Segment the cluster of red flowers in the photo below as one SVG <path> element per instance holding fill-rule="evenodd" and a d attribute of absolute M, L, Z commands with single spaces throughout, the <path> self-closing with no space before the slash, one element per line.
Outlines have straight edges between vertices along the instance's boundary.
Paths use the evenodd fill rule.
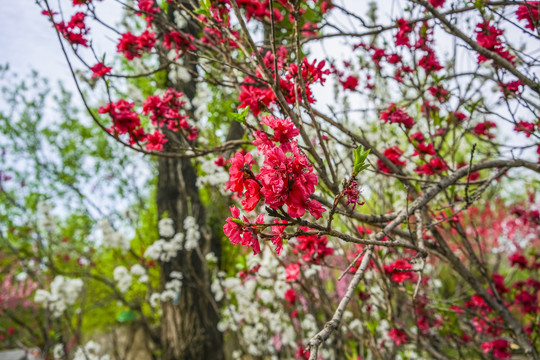
<path fill-rule="evenodd" d="M 184 94 L 173 89 L 168 89 L 162 97 L 158 96 L 150 96 L 143 104 L 142 113 L 145 115 L 149 115 L 153 125 L 157 127 L 162 127 L 166 125 L 169 130 L 176 131 L 182 129 L 185 131 L 187 140 L 195 140 L 197 137 L 197 128 L 190 125 L 187 121 L 187 115 L 180 114 L 180 111 L 184 106 L 186 102 L 179 100 Z"/>
<path fill-rule="evenodd" d="M 426 54 L 420 60 L 418 64 L 420 66 L 425 70 L 426 74 L 429 74 L 440 70 L 443 68 L 439 63 L 437 58 L 433 50 L 429 49 Z"/>
<path fill-rule="evenodd" d="M 510 344 L 507 340 L 503 339 L 498 339 L 496 340 L 482 343 L 481 346 L 484 353 L 492 353 L 493 356 L 498 359 L 508 359 L 511 357 L 510 348 Z"/>
<path fill-rule="evenodd" d="M 535 129 L 537 126 L 535 123 L 531 122 L 523 121 L 519 121 L 515 126 L 514 131 L 519 132 L 523 132 L 525 133 L 527 137 L 529 137 L 534 133 Z"/>
<path fill-rule="evenodd" d="M 514 64 L 514 56 L 510 54 L 509 50 L 506 50 L 502 43 L 501 37 L 504 32 L 503 30 L 499 29 L 492 25 L 488 21 L 481 23 L 477 24 L 476 34 L 476 40 L 479 45 L 489 50 L 498 54 L 510 62 Z M 478 58 L 478 62 L 481 63 L 490 60 L 479 53 Z"/>
<path fill-rule="evenodd" d="M 393 146 L 383 151 L 383 155 L 388 158 L 391 162 L 397 166 L 398 166 L 402 167 L 406 165 L 406 162 L 400 159 L 403 154 L 403 151 L 397 146 Z M 378 169 L 383 172 L 385 173 L 389 173 L 391 172 L 389 168 L 379 159 L 377 159 Z"/>
<path fill-rule="evenodd" d="M 243 8 L 245 11 L 246 17 L 249 22 L 252 18 L 260 21 L 269 20 L 271 16 L 270 11 L 269 0 L 262 1 L 256 0 L 239 0 L 237 2 L 239 7 Z M 274 20 L 277 22 L 281 21 L 285 18 L 278 9 L 274 8 Z M 283 3 L 283 1 L 280 2 Z"/>
<path fill-rule="evenodd" d="M 258 152 L 264 156 L 263 164 L 258 174 L 254 174 L 252 170 L 254 163 L 252 155 L 239 152 L 230 160 L 229 177 L 226 188 L 236 193 L 241 197 L 245 196 L 241 203 L 244 210 L 248 212 L 254 209 L 263 197 L 266 205 L 273 209 L 280 209 L 286 204 L 288 215 L 292 217 L 302 217 L 307 211 L 318 220 L 325 210 L 318 201 L 310 199 L 315 190 L 319 178 L 313 171 L 312 167 L 302 150 L 298 146 L 297 141 L 293 140 L 299 133 L 290 120 L 282 119 L 268 116 L 263 118 L 262 124 L 267 125 L 274 133 L 270 136 L 260 130 L 256 132 L 253 144 L 257 146 Z M 279 249 L 281 248 L 281 240 L 280 235 L 283 231 L 284 226 L 273 226 L 274 242 Z M 227 222 L 233 221 L 230 217 Z"/>
<path fill-rule="evenodd" d="M 137 15 L 142 16 L 144 13 L 145 17 L 146 15 L 145 20 L 148 24 L 153 21 L 153 14 L 159 13 L 162 10 L 158 7 L 154 6 L 155 4 L 154 0 L 138 0 L 138 6 L 141 12 L 137 12 Z"/>
<path fill-rule="evenodd" d="M 342 85 L 344 90 L 348 90 L 355 91 L 359 83 L 359 81 L 357 77 L 350 75 L 344 80 L 340 80 L 340 84 Z"/>
<path fill-rule="evenodd" d="M 387 123 L 395 123 L 404 125 L 408 129 L 412 128 L 414 124 L 414 119 L 404 111 L 396 106 L 394 103 L 391 103 L 388 109 L 382 112 L 380 119 Z"/>
<path fill-rule="evenodd" d="M 116 102 L 112 102 L 98 109 L 99 114 L 103 114 L 108 113 L 112 120 L 112 127 L 108 130 L 112 133 L 120 135 L 129 134 L 131 143 L 133 144 L 142 140 L 145 134 L 141 124 L 139 116 L 136 111 L 133 110 L 134 104 L 122 99 Z"/>
<path fill-rule="evenodd" d="M 435 7 L 442 7 L 444 4 L 446 0 L 428 0 L 431 5 Z"/>
<path fill-rule="evenodd" d="M 519 80 L 509 82 L 505 83 L 499 83 L 500 88 L 502 92 L 506 95 L 513 95 L 513 96 L 517 95 L 522 92 L 523 87 L 523 83 Z"/>
<path fill-rule="evenodd" d="M 323 85 L 325 81 L 325 76 L 330 73 L 330 69 L 324 69 L 326 64 L 325 61 L 318 62 L 314 60 L 310 63 L 307 58 L 303 58 L 299 69 L 296 63 L 286 64 L 286 57 L 287 55 L 286 48 L 282 46 L 277 53 L 277 71 L 274 67 L 274 56 L 271 52 L 267 52 L 263 58 L 266 68 L 272 72 L 272 77 L 277 79 L 282 92 L 288 104 L 292 104 L 296 102 L 298 95 L 298 101 L 303 103 L 302 95 L 302 88 L 297 78 L 301 75 L 304 85 L 306 98 L 309 103 L 314 103 L 315 100 L 312 94 L 311 86 L 317 83 Z M 258 115 L 263 109 L 276 101 L 276 97 L 271 87 L 270 87 L 258 79 L 262 79 L 261 69 L 256 70 L 257 79 L 248 76 L 244 79 L 239 96 L 240 104 L 240 109 L 249 106 L 254 115 Z M 284 76 L 278 75 L 281 70 Z"/>
<path fill-rule="evenodd" d="M 55 27 L 58 31 L 70 44 L 75 45 L 80 45 L 88 48 L 88 41 L 85 37 L 89 32 L 89 28 L 86 27 L 85 20 L 86 14 L 81 12 L 77 12 L 72 16 L 70 20 L 67 24 L 63 21 L 56 23 L 53 22 Z M 46 11 L 42 11 L 42 14 L 48 16 L 53 16 L 57 14 L 57 13 Z"/>
<path fill-rule="evenodd" d="M 240 245 L 251 247 L 254 254 L 260 253 L 261 250 L 257 235 L 258 229 L 254 226 L 248 226 L 251 224 L 263 224 L 263 214 L 259 214 L 253 223 L 248 220 L 245 216 L 241 217 L 243 221 L 239 220 L 240 216 L 240 210 L 233 205 L 230 209 L 232 217 L 226 218 L 226 223 L 223 227 L 224 233 L 229 239 L 232 244 L 235 245 L 242 244 Z"/>
<path fill-rule="evenodd" d="M 105 64 L 101 62 L 97 64 L 90 68 L 91 71 L 92 69 L 93 75 L 92 73 L 92 78 L 102 77 L 107 74 L 112 70 L 112 67 L 108 67 L 104 65 Z"/>
<path fill-rule="evenodd" d="M 427 175 L 431 175 L 438 174 L 444 171 L 448 170 L 448 166 L 444 160 L 438 157 L 432 157 L 429 162 L 424 164 L 417 167 L 414 171 L 420 175 L 422 174 Z"/>
<path fill-rule="evenodd" d="M 98 109 L 99 114 L 109 114 L 112 120 L 112 126 L 107 130 L 116 135 L 122 135 L 127 134 L 131 145 L 138 143 L 145 142 L 147 150 L 155 150 L 159 151 L 163 150 L 163 144 L 167 142 L 164 134 L 157 130 L 152 133 L 146 133 L 142 125 L 138 114 L 134 109 L 134 104 L 122 99 L 116 102 L 112 102 Z M 157 127 L 167 126 L 167 128 L 173 131 L 177 131 L 183 129 L 188 140 L 194 140 L 197 136 L 197 128 L 190 126 L 186 120 L 186 116 L 180 114 L 181 107 L 186 104 L 178 99 L 184 94 L 169 88 L 162 97 L 156 96 L 150 96 L 143 104 L 142 114 L 149 115 L 153 125 Z"/>
<path fill-rule="evenodd" d="M 494 137 L 496 136 L 488 131 L 492 128 L 496 128 L 496 124 L 494 122 L 488 121 L 486 120 L 476 125 L 473 130 L 473 133 L 480 136 L 484 136 L 490 139 L 496 138 Z"/>
<path fill-rule="evenodd" d="M 300 263 L 292 263 L 286 266 L 286 281 L 288 282 L 292 282 L 297 280 L 300 273 L 300 267 L 301 267 Z"/>
<path fill-rule="evenodd" d="M 412 156 L 416 156 L 420 155 L 421 156 L 428 155 L 432 155 L 432 156 L 436 154 L 435 151 L 434 147 L 432 143 L 426 143 L 422 141 L 420 141 L 415 148 L 415 150 Z"/>
<path fill-rule="evenodd" d="M 324 259 L 325 257 L 333 254 L 333 249 L 327 246 L 328 241 L 326 236 L 310 235 L 306 236 L 297 236 L 297 242 L 293 248 L 292 252 L 296 254 L 301 254 L 302 260 L 316 264 L 320 264 Z M 304 231 L 308 231 L 311 229 L 304 227 L 299 228 Z"/>
<path fill-rule="evenodd" d="M 194 50 L 196 49 L 193 43 L 193 36 L 190 34 L 179 33 L 178 31 L 174 30 L 169 33 L 166 33 L 164 36 L 163 44 L 166 49 L 171 50 L 174 46 L 178 58 L 178 56 L 180 51 L 185 52 L 189 50 Z"/>
<path fill-rule="evenodd" d="M 387 332 L 387 334 L 394 343 L 399 346 L 400 345 L 406 343 L 408 340 L 408 336 L 402 331 L 398 329 L 394 328 Z"/>
<path fill-rule="evenodd" d="M 432 96 L 440 102 L 442 103 L 448 101 L 450 94 L 442 85 L 436 85 L 438 86 L 433 86 L 428 89 L 428 90 Z"/>
<path fill-rule="evenodd" d="M 519 5 L 518 9 L 517 9 L 516 13 L 518 20 L 526 20 L 527 22 L 526 28 L 534 31 L 539 22 L 539 1 L 527 1 L 526 4 Z"/>
<path fill-rule="evenodd" d="M 124 33 L 120 39 L 117 45 L 117 51 L 122 53 L 128 60 L 141 57 L 143 53 L 147 53 L 151 51 L 154 46 L 156 42 L 156 34 L 147 30 L 145 30 L 141 35 L 137 36 L 134 35 L 130 32 Z"/>
<path fill-rule="evenodd" d="M 391 278 L 394 282 L 401 283 L 407 280 L 413 280 L 416 276 L 412 270 L 413 266 L 405 259 L 399 259 L 394 262 L 390 264 L 384 266 L 385 271 Z"/>
<path fill-rule="evenodd" d="M 396 35 L 395 36 L 395 45 L 398 46 L 404 46 L 411 47 L 409 36 L 409 35 L 413 30 L 410 25 L 405 19 L 401 18 L 397 20 L 397 24 L 399 29 Z"/>
<path fill-rule="evenodd" d="M 347 197 L 347 201 L 346 205 L 353 204 L 352 209 L 353 211 L 357 205 L 362 205 L 365 203 L 361 201 L 360 202 L 359 197 L 361 192 L 358 186 L 358 182 L 356 181 L 352 181 L 343 191 L 343 196 Z"/>

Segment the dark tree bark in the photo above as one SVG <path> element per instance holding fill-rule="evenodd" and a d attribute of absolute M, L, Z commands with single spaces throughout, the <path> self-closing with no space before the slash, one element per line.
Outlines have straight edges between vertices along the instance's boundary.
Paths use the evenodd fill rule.
<path fill-rule="evenodd" d="M 224 359 L 222 334 L 216 329 L 219 319 L 218 308 L 210 291 L 211 277 L 203 256 L 210 251 L 214 252 L 219 259 L 221 255 L 220 240 L 219 236 L 213 236 L 207 225 L 206 214 L 196 184 L 197 175 L 190 159 L 178 159 L 159 157 L 158 164 L 157 206 L 160 218 L 165 214 L 174 221 L 176 232 L 183 232 L 184 219 L 188 216 L 193 216 L 197 221 L 201 234 L 199 248 L 191 251 L 182 250 L 177 257 L 162 265 L 162 286 L 169 280 L 170 271 L 180 271 L 184 277 L 179 299 L 164 304 L 162 319 L 162 338 L 163 350 L 162 359 L 169 360 L 175 359 L 190 360 L 213 359 L 219 360 Z M 195 95 L 196 83 L 195 79 L 189 83 L 176 82 L 167 86 L 183 92 L 191 102 Z M 166 151 L 173 144 L 186 144 L 185 140 L 171 131 L 164 129 L 169 142 L 165 145 Z M 185 57 L 185 63 L 196 72 L 196 58 Z M 169 3 L 168 21 L 174 23 L 173 13 L 176 5 Z M 196 31 L 190 26 L 189 31 Z"/>
<path fill-rule="evenodd" d="M 186 216 L 193 216 L 197 221 L 201 230 L 201 238 L 199 242 L 200 255 L 197 250 L 189 251 L 181 251 L 177 257 L 169 262 L 162 265 L 162 284 L 169 280 L 168 275 L 172 271 L 180 271 L 184 274 L 183 284 L 179 300 L 166 303 L 163 307 L 162 328 L 163 359 L 223 359 L 222 340 L 222 334 L 217 330 L 218 314 L 210 290 L 210 284 L 211 278 L 200 254 L 204 254 L 211 250 L 219 255 L 219 239 L 213 238 L 205 223 L 205 209 L 201 203 L 196 185 L 196 174 L 189 160 L 160 158 L 158 162 L 158 180 L 157 201 L 159 214 L 167 213 L 169 217 L 175 221 L 177 231 L 183 231 L 183 221 Z"/>

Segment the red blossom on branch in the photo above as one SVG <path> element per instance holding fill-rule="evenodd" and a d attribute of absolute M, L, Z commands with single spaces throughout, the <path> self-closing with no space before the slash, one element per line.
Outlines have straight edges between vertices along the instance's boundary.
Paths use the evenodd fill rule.
<path fill-rule="evenodd" d="M 444 69 L 443 68 L 438 61 L 438 60 L 433 50 L 429 49 L 426 55 L 423 56 L 420 60 L 418 64 L 421 67 L 425 70 L 426 74 L 430 74 L 433 72 L 440 71 L 438 70 Z"/>
<path fill-rule="evenodd" d="M 254 162 L 252 154 L 248 153 L 244 155 L 243 153 L 237 152 L 234 157 L 230 159 L 231 166 L 229 170 L 229 180 L 226 184 L 226 188 L 231 191 L 237 193 L 241 196 L 243 195 L 243 191 L 246 185 L 246 181 L 249 177 L 247 170 L 251 169 Z"/>
<path fill-rule="evenodd" d="M 340 84 L 342 85 L 344 90 L 348 90 L 355 91 L 359 83 L 358 78 L 354 76 L 350 75 L 344 80 L 340 80 Z"/>
<path fill-rule="evenodd" d="M 396 35 L 395 36 L 395 45 L 398 46 L 404 46 L 411 47 L 409 36 L 409 35 L 412 31 L 413 30 L 410 25 L 405 19 L 401 18 L 396 21 L 399 29 Z"/>
<path fill-rule="evenodd" d="M 380 119 L 387 123 L 396 123 L 404 125 L 407 128 L 411 128 L 414 124 L 414 119 L 404 111 L 402 110 L 403 108 L 399 108 L 392 102 L 387 110 L 382 112 Z"/>
<path fill-rule="evenodd" d="M 300 254 L 304 261 L 319 264 L 328 256 L 333 255 L 334 249 L 327 246 L 328 241 L 326 236 L 308 235 L 301 235 L 296 238 L 297 242 L 294 247 L 292 252 L 296 254 Z M 308 231 L 311 229 L 304 227 L 299 228 L 304 231 Z"/>
<path fill-rule="evenodd" d="M 401 283 L 407 280 L 416 278 L 414 272 L 410 271 L 414 267 L 405 259 L 399 259 L 392 263 L 388 265 L 384 265 L 385 272 L 390 276 L 393 281 L 397 283 Z"/>
<path fill-rule="evenodd" d="M 524 132 L 526 136 L 526 137 L 530 137 L 534 132 L 536 127 L 536 124 L 532 122 L 523 121 L 519 121 L 515 126 L 514 131 L 519 132 Z"/>
<path fill-rule="evenodd" d="M 495 134 L 489 133 L 489 129 L 496 128 L 496 124 L 494 122 L 488 121 L 486 120 L 476 125 L 473 130 L 473 133 L 477 135 L 484 136 L 490 139 L 491 139 L 495 138 Z"/>
<path fill-rule="evenodd" d="M 432 157 L 428 163 L 422 165 L 417 167 L 414 171 L 420 175 L 422 174 L 427 175 L 432 175 L 441 173 L 444 171 L 448 170 L 448 166 L 443 159 L 442 159 L 438 157 Z"/>
<path fill-rule="evenodd" d="M 255 220 L 251 222 L 244 216 L 242 216 L 242 220 L 239 219 L 240 215 L 240 210 L 233 205 L 230 209 L 232 217 L 226 218 L 226 223 L 223 227 L 224 233 L 229 239 L 232 244 L 235 245 L 242 244 L 240 245 L 251 247 L 255 255 L 261 252 L 259 241 L 257 235 L 258 231 L 256 227 L 249 225 L 252 224 L 263 224 L 263 214 L 259 214 Z"/>
<path fill-rule="evenodd" d="M 156 34 L 145 30 L 141 35 L 137 36 L 134 35 L 130 32 L 124 33 L 120 39 L 117 45 L 117 51 L 121 53 L 129 60 L 141 57 L 143 53 L 149 53 L 155 45 L 156 41 Z"/>
<path fill-rule="evenodd" d="M 168 141 L 163 133 L 162 133 L 157 130 L 156 130 L 151 134 L 147 134 L 146 137 L 147 142 L 146 147 L 147 150 L 151 150 L 162 151 L 163 149 L 163 144 L 167 142 Z"/>
<path fill-rule="evenodd" d="M 428 0 L 431 5 L 437 8 L 438 7 L 442 7 L 444 4 L 446 0 Z"/>
<path fill-rule="evenodd" d="M 185 52 L 191 50 L 197 50 L 193 44 L 193 37 L 191 34 L 187 34 L 181 33 L 175 30 L 171 31 L 171 32 L 164 35 L 163 45 L 167 50 L 171 50 L 174 47 L 178 58 L 180 51 Z"/>
<path fill-rule="evenodd" d="M 534 31 L 539 21 L 539 1 L 527 1 L 526 4 L 519 5 L 518 9 L 517 9 L 516 13 L 518 20 L 526 20 L 528 25 L 524 26 L 529 29 Z"/>
<path fill-rule="evenodd" d="M 62 21 L 54 24 L 54 26 L 58 31 L 70 44 L 75 45 L 80 45 L 88 48 L 88 41 L 85 37 L 89 32 L 89 30 L 84 23 L 86 15 L 82 12 L 78 12 L 73 15 L 69 22 L 66 24 Z M 55 15 L 57 13 L 49 13 L 48 11 L 44 11 L 41 13 L 47 16 Z"/>
<path fill-rule="evenodd" d="M 343 191 L 343 196 L 347 197 L 347 201 L 346 205 L 353 204 L 352 209 L 353 210 L 355 209 L 356 205 L 363 205 L 364 203 L 359 200 L 359 196 L 361 192 L 359 188 L 358 187 L 358 182 L 356 181 L 352 181 Z"/>
<path fill-rule="evenodd" d="M 398 329 L 394 328 L 387 332 L 387 334 L 394 343 L 399 346 L 400 345 L 405 343 L 409 340 L 408 339 L 407 335 L 402 331 Z"/>
<path fill-rule="evenodd" d="M 514 64 L 514 56 L 509 53 L 505 48 L 502 43 L 501 36 L 503 35 L 504 31 L 495 27 L 489 21 L 481 23 L 477 24 L 476 31 L 476 40 L 479 45 L 489 50 L 498 54 L 513 64 Z M 490 60 L 479 53 L 478 58 L 478 63 L 480 63 Z"/>
<path fill-rule="evenodd" d="M 406 165 L 406 164 L 407 163 L 399 158 L 403 155 L 403 151 L 397 146 L 393 146 L 393 147 L 386 149 L 383 151 L 383 155 L 388 158 L 391 162 L 398 166 L 402 167 Z M 379 170 L 385 173 L 389 173 L 391 172 L 389 168 L 379 159 L 377 159 L 377 162 Z"/>
<path fill-rule="evenodd" d="M 92 78 L 102 77 L 106 74 L 110 73 L 110 72 L 112 69 L 112 67 L 108 67 L 106 66 L 101 62 L 97 64 L 90 68 L 91 71 L 92 69 L 93 75 L 92 73 Z"/>
<path fill-rule="evenodd" d="M 500 359 L 508 359 L 511 357 L 510 348 L 510 344 L 507 340 L 503 339 L 498 339 L 489 342 L 485 342 L 481 344 L 484 353 L 492 353 L 495 358 Z"/>

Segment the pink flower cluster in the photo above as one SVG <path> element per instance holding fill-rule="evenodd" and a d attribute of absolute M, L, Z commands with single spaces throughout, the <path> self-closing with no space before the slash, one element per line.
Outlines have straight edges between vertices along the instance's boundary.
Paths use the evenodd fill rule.
<path fill-rule="evenodd" d="M 391 162 L 397 166 L 402 167 L 406 165 L 405 161 L 401 160 L 401 156 L 403 155 L 403 151 L 397 146 L 393 146 L 383 151 L 383 155 L 388 158 Z M 389 168 L 379 159 L 377 159 L 378 169 L 383 172 L 385 173 L 389 173 L 391 172 Z"/>
<path fill-rule="evenodd" d="M 399 108 L 393 103 L 391 103 L 388 109 L 382 112 L 380 119 L 387 123 L 393 123 L 402 124 L 405 128 L 410 129 L 414 124 L 414 119 L 404 111 L 402 110 L 403 108 Z"/>
<path fill-rule="evenodd" d="M 507 60 L 513 64 L 514 62 L 514 56 L 510 54 L 508 50 L 506 50 L 502 43 L 501 37 L 504 31 L 495 27 L 488 21 L 481 23 L 477 24 L 476 34 L 476 40 L 479 45 L 491 51 L 496 53 Z M 480 63 L 490 60 L 479 53 L 478 58 L 478 63 Z"/>
<path fill-rule="evenodd" d="M 104 65 L 105 64 L 101 62 L 99 63 L 98 63 L 89 69 L 93 71 L 92 78 L 102 77 L 107 74 L 112 70 L 112 67 L 108 67 Z"/>
<path fill-rule="evenodd" d="M 302 260 L 306 262 L 310 262 L 316 264 L 320 264 L 324 260 L 326 256 L 332 255 L 334 250 L 327 246 L 328 241 L 326 236 L 309 235 L 305 236 L 297 236 L 297 243 L 294 247 L 292 252 L 296 254 L 302 254 Z M 304 231 L 308 231 L 311 229 L 304 227 L 299 228 Z"/>
<path fill-rule="evenodd" d="M 230 209 L 232 217 L 228 217 L 223 228 L 225 234 L 233 245 L 241 244 L 242 245 L 251 247 L 254 254 L 260 253 L 261 250 L 257 235 L 259 229 L 248 224 L 263 224 L 263 214 L 259 214 L 253 223 L 251 223 L 244 215 L 242 218 L 244 222 L 234 221 L 240 218 L 240 210 L 233 205 Z"/>
<path fill-rule="evenodd" d="M 424 174 L 425 175 L 430 175 L 439 174 L 443 172 L 444 171 L 448 170 L 448 166 L 444 160 L 438 157 L 434 157 L 429 160 L 431 161 L 417 167 L 414 171 L 420 175 Z"/>
<path fill-rule="evenodd" d="M 147 30 L 145 30 L 141 35 L 137 36 L 133 35 L 131 32 L 124 33 L 120 39 L 117 45 L 117 51 L 125 56 L 126 59 L 131 60 L 135 58 L 140 58 L 143 53 L 149 53 L 155 45 L 156 41 L 156 34 Z"/>
<path fill-rule="evenodd" d="M 486 120 L 476 125 L 473 130 L 473 133 L 480 136 L 484 136 L 490 139 L 496 138 L 495 137 L 495 135 L 489 132 L 490 129 L 495 128 L 496 128 L 496 124 L 494 122 L 488 121 Z"/>
<path fill-rule="evenodd" d="M 189 50 L 194 50 L 196 49 L 193 43 L 193 37 L 191 34 L 187 34 L 181 33 L 175 30 L 174 30 L 169 33 L 166 33 L 164 36 L 163 44 L 166 49 L 171 50 L 174 46 L 178 58 L 179 51 L 185 52 Z"/>
<path fill-rule="evenodd" d="M 406 280 L 410 280 L 414 279 L 416 275 L 414 274 L 412 265 L 405 259 L 399 259 L 388 265 L 384 265 L 384 269 L 388 276 L 390 276 L 393 281 L 398 283 L 402 283 Z"/>
<path fill-rule="evenodd" d="M 142 113 L 145 115 L 149 115 L 153 125 L 159 127 L 167 126 L 167 128 L 175 132 L 183 129 L 188 140 L 195 140 L 197 137 L 197 128 L 190 125 L 187 121 L 187 115 L 180 114 L 180 110 L 184 107 L 185 102 L 179 100 L 184 94 L 173 89 L 168 89 L 162 97 L 158 96 L 150 96 L 143 104 Z"/>
<path fill-rule="evenodd" d="M 529 29 L 534 31 L 539 21 L 539 1 L 527 1 L 526 4 L 519 5 L 518 9 L 517 9 L 516 13 L 518 20 L 526 20 L 528 25 L 524 26 Z"/>
<path fill-rule="evenodd" d="M 85 37 L 89 32 L 89 28 L 86 27 L 85 20 L 86 14 L 82 12 L 77 12 L 72 16 L 70 20 L 67 24 L 63 21 L 56 23 L 53 22 L 55 27 L 58 31 L 70 44 L 75 45 L 80 45 L 88 48 L 88 41 Z M 42 14 L 46 16 L 53 16 L 57 14 L 56 12 L 49 13 L 49 11 L 43 11 Z"/>
<path fill-rule="evenodd" d="M 143 142 L 146 142 L 146 149 L 159 151 L 163 150 L 163 144 L 167 142 L 165 135 L 157 129 L 152 133 L 146 133 L 142 125 L 138 114 L 134 109 L 134 104 L 122 99 L 116 102 L 112 102 L 98 109 L 99 114 L 109 114 L 112 120 L 112 126 L 107 130 L 116 135 L 123 135 L 127 134 L 131 145 Z M 168 129 L 175 131 L 184 130 L 187 140 L 194 140 L 197 136 L 197 128 L 192 126 L 187 123 L 186 116 L 180 114 L 180 109 L 186 104 L 178 100 L 183 94 L 172 89 L 168 89 L 162 97 L 156 96 L 151 96 L 143 103 L 142 114 L 149 115 L 153 125 L 157 127 L 167 126 Z"/>
<path fill-rule="evenodd" d="M 315 99 L 312 94 L 311 88 L 315 83 L 324 84 L 326 75 L 330 74 L 330 69 L 324 69 L 326 64 L 325 61 L 318 62 L 314 60 L 310 63 L 307 58 L 303 58 L 300 67 L 295 63 L 287 64 L 286 60 L 287 54 L 286 48 L 283 45 L 277 52 L 277 71 L 274 67 L 274 56 L 271 52 L 267 52 L 263 58 L 266 68 L 270 70 L 274 79 L 277 75 L 277 80 L 287 103 L 292 104 L 298 101 L 303 102 L 302 96 L 297 98 L 302 93 L 302 89 L 298 79 L 301 75 L 304 83 L 306 98 L 309 103 L 314 103 Z M 250 107 L 254 115 L 258 115 L 263 109 L 268 107 L 276 101 L 276 96 L 271 87 L 261 81 L 262 76 L 260 68 L 256 72 L 257 78 L 245 77 L 239 94 L 240 108 Z M 279 71 L 283 74 L 279 76 Z"/>
<path fill-rule="evenodd" d="M 319 202 L 309 198 L 314 193 L 318 180 L 309 161 L 294 139 L 300 132 L 290 120 L 270 116 L 263 117 L 262 123 L 274 131 L 272 135 L 260 130 L 256 132 L 253 144 L 257 146 L 258 153 L 264 156 L 263 164 L 258 174 L 254 173 L 252 169 L 254 164 L 253 155 L 239 152 L 230 160 L 229 177 L 226 188 L 236 193 L 243 198 L 241 202 L 243 209 L 248 212 L 254 210 L 261 200 L 272 209 L 281 209 L 286 205 L 288 215 L 292 217 L 302 217 L 308 212 L 317 219 L 321 217 L 325 210 Z M 281 247 L 281 240 L 280 235 L 285 227 L 277 225 L 272 227 L 274 237 L 272 241 L 280 251 Z M 228 217 L 224 230 L 229 238 L 232 233 L 233 223 L 239 225 Z M 258 233 L 251 228 L 250 233 Z M 242 230 L 237 225 L 235 229 Z"/>

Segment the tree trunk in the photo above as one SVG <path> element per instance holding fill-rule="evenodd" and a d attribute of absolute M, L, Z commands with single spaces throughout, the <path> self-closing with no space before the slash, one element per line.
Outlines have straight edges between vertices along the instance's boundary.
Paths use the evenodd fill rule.
<path fill-rule="evenodd" d="M 160 215 L 166 212 L 168 217 L 174 220 L 177 231 L 183 231 L 183 221 L 186 216 L 193 216 L 197 221 L 201 230 L 201 237 L 199 241 L 199 248 L 189 252 L 181 251 L 176 258 L 162 265 L 162 285 L 168 281 L 171 271 L 180 271 L 184 276 L 182 289 L 178 300 L 166 303 L 163 307 L 162 326 L 163 359 L 180 359 L 184 360 L 193 359 L 223 359 L 222 342 L 222 334 L 217 330 L 218 316 L 217 309 L 210 290 L 210 284 L 211 278 L 203 258 L 204 254 L 213 251 L 219 256 L 219 239 L 213 239 L 205 224 L 206 218 L 204 208 L 201 203 L 196 185 L 196 174 L 189 160 L 180 159 L 160 158 L 158 162 L 158 184 L 157 197 L 158 211 Z"/>
<path fill-rule="evenodd" d="M 210 291 L 211 275 L 204 259 L 205 254 L 212 251 L 219 259 L 221 255 L 220 238 L 212 235 L 206 223 L 206 215 L 196 184 L 197 175 L 190 159 L 178 159 L 159 157 L 158 164 L 157 207 L 160 218 L 165 214 L 174 221 L 176 232 L 184 232 L 183 224 L 186 217 L 191 216 L 196 219 L 201 233 L 198 248 L 191 251 L 182 250 L 177 257 L 162 265 L 162 286 L 169 280 L 170 271 L 180 271 L 183 275 L 183 283 L 179 298 L 163 304 L 162 326 L 162 342 L 163 350 L 162 359 L 167 360 L 179 359 L 186 360 L 219 360 L 224 359 L 222 334 L 216 329 L 219 318 L 218 308 Z M 183 92 L 191 102 L 195 95 L 196 87 L 196 79 L 188 83 L 175 82 L 167 85 Z M 176 133 L 163 129 L 169 141 L 165 146 L 165 151 L 170 151 L 167 145 L 185 143 Z M 168 19 L 174 24 L 173 12 L 176 7 L 174 3 L 169 3 Z M 196 59 L 186 56 L 184 60 L 196 72 Z M 195 32 L 192 26 L 188 25 L 186 32 Z"/>

